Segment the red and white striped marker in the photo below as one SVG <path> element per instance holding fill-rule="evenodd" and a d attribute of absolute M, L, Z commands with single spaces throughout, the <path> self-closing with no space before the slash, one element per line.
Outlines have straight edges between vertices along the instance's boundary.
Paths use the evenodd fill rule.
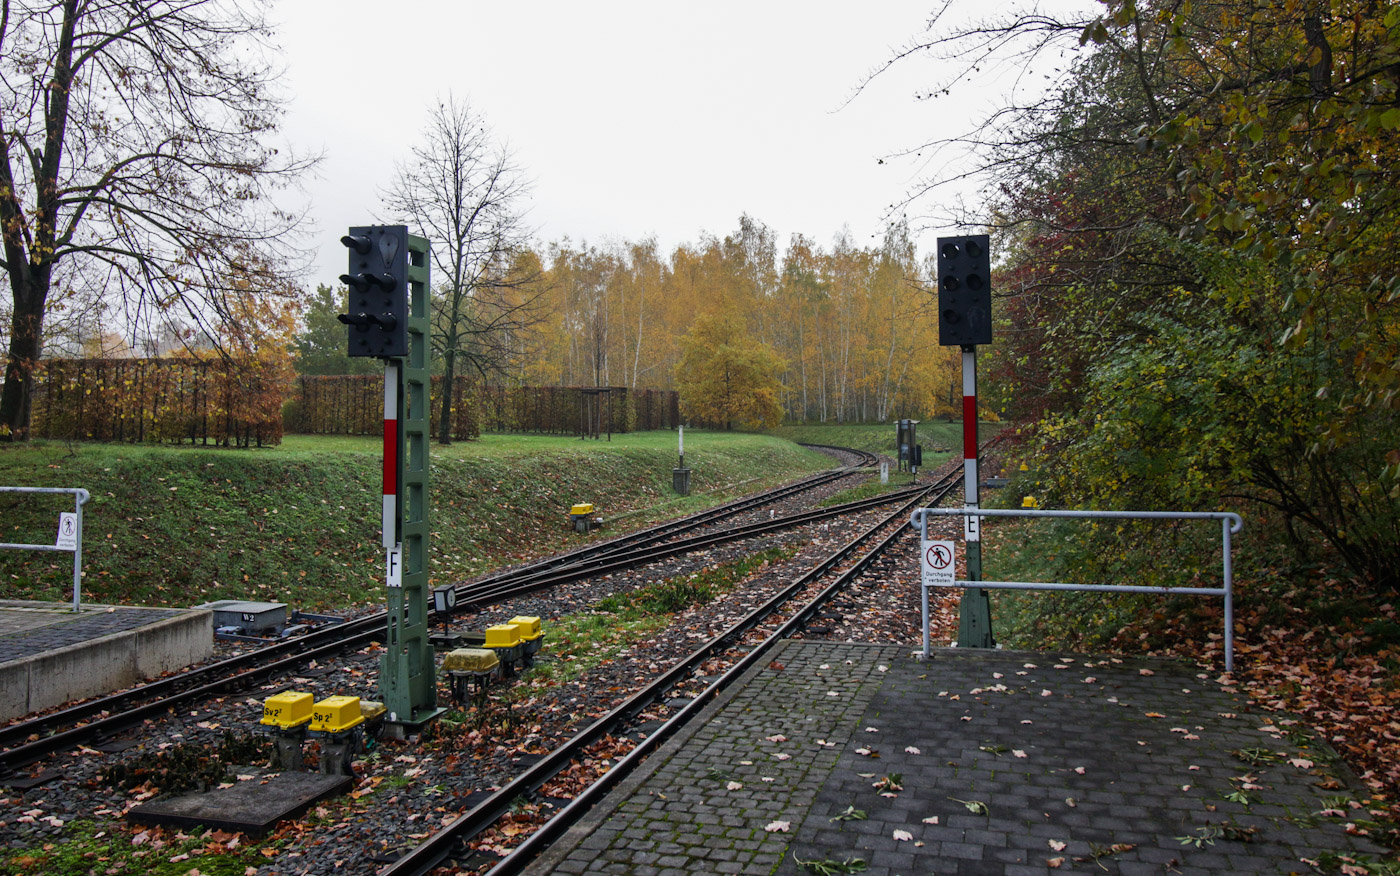
<path fill-rule="evenodd" d="M 979 504 L 978 479 L 978 414 L 976 384 L 976 356 L 975 347 L 964 347 L 962 356 L 965 482 L 965 507 L 976 509 Z M 968 515 L 965 519 L 965 541 L 980 541 L 979 518 Z"/>
<path fill-rule="evenodd" d="M 399 428 L 398 417 L 399 365 L 392 361 L 386 361 L 384 395 L 383 472 L 383 546 L 392 552 L 398 545 L 397 521 L 398 517 L 399 451 L 398 444 Z"/>

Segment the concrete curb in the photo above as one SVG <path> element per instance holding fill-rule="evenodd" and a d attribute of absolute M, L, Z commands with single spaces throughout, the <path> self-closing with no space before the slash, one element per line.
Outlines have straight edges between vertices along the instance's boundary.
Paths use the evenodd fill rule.
<path fill-rule="evenodd" d="M 0 664 L 0 720 L 9 720 L 81 699 L 106 694 L 202 660 L 213 654 L 212 611 L 186 611 L 133 629 L 96 637 Z"/>

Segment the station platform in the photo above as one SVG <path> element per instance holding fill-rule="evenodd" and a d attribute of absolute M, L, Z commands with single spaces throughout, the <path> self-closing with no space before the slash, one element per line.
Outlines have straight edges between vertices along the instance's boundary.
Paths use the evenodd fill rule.
<path fill-rule="evenodd" d="M 929 662 L 914 660 L 908 647 L 789 641 L 722 695 L 525 872 L 529 874 L 788 874 L 859 872 L 867 874 L 1046 874 L 1055 871 L 1129 874 L 1314 872 L 1309 863 L 1336 854 L 1384 857 L 1385 849 L 1347 831 L 1347 822 L 1368 817 L 1347 808 L 1359 789 L 1346 767 L 1281 714 L 1258 710 L 1191 666 L 1177 662 L 1002 651 L 938 650 Z"/>
<path fill-rule="evenodd" d="M 0 600 L 0 721 L 6 721 L 79 699 L 106 694 L 208 658 L 213 652 L 212 611 L 203 610 L 149 608 L 90 604 L 73 613 L 71 604 Z"/>

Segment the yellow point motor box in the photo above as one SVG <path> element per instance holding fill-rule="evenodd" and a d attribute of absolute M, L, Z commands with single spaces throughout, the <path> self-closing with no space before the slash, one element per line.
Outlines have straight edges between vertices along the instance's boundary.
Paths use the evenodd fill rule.
<path fill-rule="evenodd" d="M 1037 508 L 1038 504 L 1037 500 L 1031 496 L 1027 496 L 1023 498 L 1022 508 Z"/>
<path fill-rule="evenodd" d="M 360 697 L 336 695 L 324 699 L 314 704 L 310 729 L 317 732 L 334 733 L 344 732 L 353 728 L 365 720 L 360 708 Z"/>
<path fill-rule="evenodd" d="M 592 515 L 595 510 L 595 506 L 591 503 L 579 503 L 571 506 L 570 514 L 576 516 L 583 516 Z"/>
<path fill-rule="evenodd" d="M 387 708 L 384 703 L 378 702 L 361 700 L 360 705 L 360 713 L 366 721 L 373 721 L 387 714 Z"/>
<path fill-rule="evenodd" d="M 519 632 L 519 639 L 523 641 L 531 641 L 541 636 L 541 622 L 539 617 L 523 616 L 515 616 L 508 623 L 516 627 Z"/>
<path fill-rule="evenodd" d="M 486 628 L 484 645 L 488 648 L 508 648 L 518 646 L 520 642 L 519 630 L 514 624 L 501 624 Z"/>
<path fill-rule="evenodd" d="M 295 728 L 312 720 L 313 704 L 313 695 L 306 692 L 286 691 L 267 698 L 264 702 L 263 716 L 260 721 L 261 724 L 278 727 L 285 730 Z"/>
<path fill-rule="evenodd" d="M 473 674 L 481 674 L 494 673 L 500 665 L 500 659 L 494 651 L 487 649 L 479 649 L 464 648 L 453 650 L 446 655 L 443 662 L 443 670 L 450 672 L 461 672 Z"/>

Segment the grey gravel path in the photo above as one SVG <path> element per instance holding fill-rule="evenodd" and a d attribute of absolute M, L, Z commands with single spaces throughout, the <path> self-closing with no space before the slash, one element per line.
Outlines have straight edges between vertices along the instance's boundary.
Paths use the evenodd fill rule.
<path fill-rule="evenodd" d="M 796 874 L 814 872 L 797 861 L 840 863 L 859 857 L 872 876 L 896 874 L 1199 873 L 1305 873 L 1332 854 L 1383 857 L 1384 850 L 1345 828 L 1365 813 L 1319 814 L 1349 796 L 1352 779 L 1324 746 L 1312 745 L 1284 715 L 1256 711 L 1190 666 L 1171 662 L 1009 652 L 939 651 L 929 664 L 914 661 L 904 647 L 788 641 L 770 664 L 754 668 L 684 735 L 670 742 L 529 873 L 610 873 L 655 876 L 695 873 Z"/>

